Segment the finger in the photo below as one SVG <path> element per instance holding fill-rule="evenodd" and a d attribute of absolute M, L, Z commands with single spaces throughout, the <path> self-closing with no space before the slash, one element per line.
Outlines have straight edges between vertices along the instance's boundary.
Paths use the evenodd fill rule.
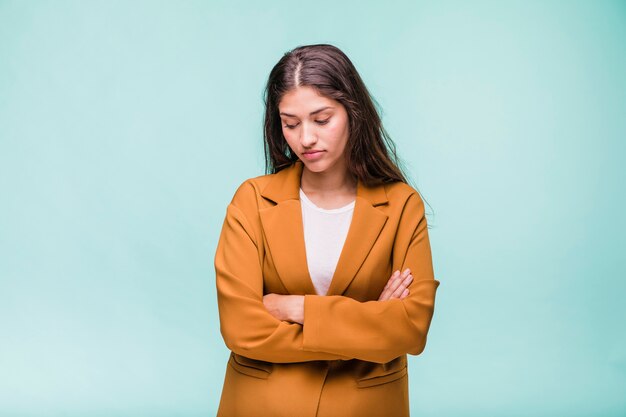
<path fill-rule="evenodd" d="M 398 270 L 396 270 L 390 277 L 387 282 L 384 288 L 385 289 L 387 289 L 389 287 L 390 283 L 394 281 L 400 274 L 400 271 Z"/>
<path fill-rule="evenodd" d="M 385 299 L 389 299 L 393 297 L 393 295 L 400 287 L 405 279 L 407 278 L 404 274 L 399 276 L 392 282 L 391 282 L 387 290 L 387 293 Z M 399 294 L 405 289 L 403 287 Z"/>
<path fill-rule="evenodd" d="M 388 281 L 386 288 L 384 292 L 382 295 L 384 299 L 389 299 L 389 298 L 393 292 L 402 281 L 405 278 L 401 275 L 403 274 L 398 270 L 392 276 Z"/>
<path fill-rule="evenodd" d="M 391 290 L 390 288 L 395 281 L 400 278 L 400 271 L 398 270 L 391 275 L 379 297 L 379 300 L 383 300 L 388 299 L 389 295 L 391 294 Z"/>
<path fill-rule="evenodd" d="M 399 298 L 408 287 L 414 278 L 410 274 L 402 280 L 400 284 L 393 293 L 392 292 L 391 298 Z"/>
<path fill-rule="evenodd" d="M 402 299 L 406 298 L 407 297 L 409 293 L 409 289 L 407 287 L 399 298 Z"/>

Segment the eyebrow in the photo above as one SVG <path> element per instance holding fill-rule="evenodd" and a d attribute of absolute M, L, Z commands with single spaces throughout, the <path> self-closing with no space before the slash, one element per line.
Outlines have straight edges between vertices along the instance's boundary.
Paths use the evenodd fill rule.
<path fill-rule="evenodd" d="M 327 109 L 331 109 L 333 107 L 327 106 L 322 108 L 321 108 L 310 113 L 309 114 L 309 115 L 313 115 Z M 280 115 L 291 117 L 296 117 L 295 115 L 282 112 L 280 112 Z"/>

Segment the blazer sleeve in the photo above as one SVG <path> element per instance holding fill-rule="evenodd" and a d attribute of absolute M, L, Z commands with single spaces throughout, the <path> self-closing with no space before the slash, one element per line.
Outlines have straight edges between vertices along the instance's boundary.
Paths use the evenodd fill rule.
<path fill-rule="evenodd" d="M 371 301 L 361 302 L 346 296 L 328 296 L 306 295 L 304 305 L 304 349 L 342 355 L 373 362 L 384 363 L 404 354 L 418 355 L 424 350 L 434 309 L 435 292 L 440 282 L 434 279 L 431 253 L 423 202 L 416 191 L 407 198 L 394 244 L 393 270 L 410 268 L 414 279 L 409 286 L 409 295 L 403 299 L 393 299 L 385 301 Z"/>
<path fill-rule="evenodd" d="M 251 187 L 241 186 L 232 201 L 228 206 L 214 257 L 220 328 L 226 346 L 235 353 L 254 359 L 271 362 L 296 362 L 322 360 L 351 359 L 341 354 L 306 349 L 303 345 L 303 325 L 278 320 L 269 313 L 263 303 L 263 277 L 257 237 L 243 211 L 236 204 L 244 205 L 256 204 L 256 198 Z"/>

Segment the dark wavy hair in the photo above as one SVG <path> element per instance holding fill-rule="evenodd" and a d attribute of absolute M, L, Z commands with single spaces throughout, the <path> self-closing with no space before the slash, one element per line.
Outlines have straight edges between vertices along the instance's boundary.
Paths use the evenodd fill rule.
<path fill-rule="evenodd" d="M 271 71 L 264 92 L 265 113 L 264 118 L 264 145 L 266 174 L 275 173 L 295 162 L 299 158 L 291 150 L 283 135 L 278 105 L 285 93 L 299 86 L 309 86 L 314 88 L 322 95 L 340 102 L 346 109 L 349 120 L 349 136 L 346 146 L 345 155 L 349 172 L 368 186 L 399 181 L 408 183 L 395 150 L 395 145 L 383 127 L 374 99 L 370 94 L 350 59 L 338 48 L 329 44 L 302 45 L 285 53 Z"/>

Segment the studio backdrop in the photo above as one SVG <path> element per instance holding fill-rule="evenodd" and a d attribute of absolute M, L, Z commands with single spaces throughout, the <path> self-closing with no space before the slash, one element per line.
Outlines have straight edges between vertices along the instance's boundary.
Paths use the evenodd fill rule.
<path fill-rule="evenodd" d="M 303 44 L 330 43 L 342 49 L 354 63 L 379 106 L 383 122 L 426 205 L 435 276 L 441 282 L 425 352 L 409 358 L 410 407 L 414 416 L 626 416 L 626 270 L 625 266 L 626 8 L 625 1 L 325 1 L 302 4 L 285 1 L 0 1 L 0 415 L 28 417 L 211 416 L 217 409 L 229 352 L 220 336 L 213 258 L 226 207 L 237 186 L 247 178 L 264 174 L 262 122 L 262 90 L 272 67 L 286 51 Z"/>

